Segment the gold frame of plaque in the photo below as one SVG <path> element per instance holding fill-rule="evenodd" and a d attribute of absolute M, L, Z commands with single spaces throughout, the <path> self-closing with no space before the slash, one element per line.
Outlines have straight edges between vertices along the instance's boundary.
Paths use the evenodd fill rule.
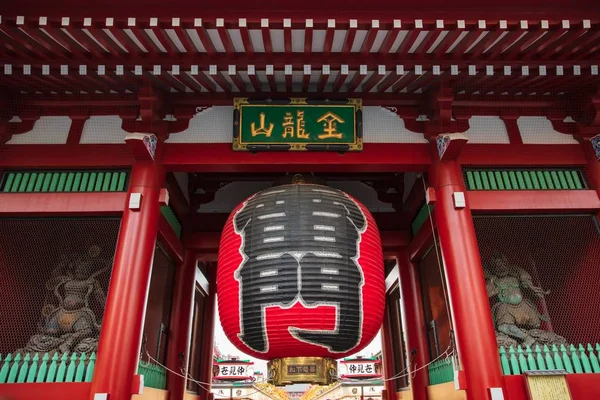
<path fill-rule="evenodd" d="M 550 370 L 546 371 L 525 371 L 527 385 L 528 397 L 531 400 L 570 400 L 572 399 L 566 378 L 567 371 L 563 370 Z"/>
<path fill-rule="evenodd" d="M 295 383 L 309 383 L 323 385 L 327 385 L 333 383 L 337 376 L 337 363 L 334 359 L 319 357 L 288 357 L 286 358 L 276 358 L 268 362 L 268 382 L 274 385 L 279 386 Z"/>

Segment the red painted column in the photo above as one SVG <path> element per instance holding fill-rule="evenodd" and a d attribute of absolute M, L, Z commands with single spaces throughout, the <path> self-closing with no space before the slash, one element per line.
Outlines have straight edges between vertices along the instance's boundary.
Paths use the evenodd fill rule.
<path fill-rule="evenodd" d="M 393 336 L 391 330 L 390 311 L 386 300 L 386 308 L 384 316 L 381 334 L 382 342 L 383 363 L 386 395 L 386 400 L 397 400 L 397 385 L 395 379 L 389 379 L 395 375 L 394 358 L 393 353 L 394 349 L 392 341 Z"/>
<path fill-rule="evenodd" d="M 414 356 L 412 363 L 415 365 L 410 366 L 410 382 L 412 394 L 414 400 L 427 400 L 427 387 L 429 383 L 428 368 L 423 368 L 429 361 L 425 321 L 422 303 L 420 279 L 417 267 L 410 260 L 407 248 L 398 253 L 398 263 L 400 282 L 400 298 L 403 305 L 403 311 L 402 316 L 409 363 Z M 413 373 L 416 368 L 417 371 Z"/>
<path fill-rule="evenodd" d="M 137 373 L 143 325 L 160 212 L 159 201 L 159 193 L 164 175 L 161 165 L 148 161 L 137 161 L 132 168 L 127 199 L 124 209 L 101 331 L 96 364 L 92 383 L 91 398 L 98 394 L 108 394 L 109 400 L 131 400 L 133 378 Z M 129 209 L 129 199 L 133 193 L 141 193 L 142 197 L 139 210 Z"/>
<path fill-rule="evenodd" d="M 588 162 L 584 170 L 585 170 L 586 177 L 591 189 L 595 189 L 600 197 L 600 160 L 597 159 L 594 150 L 590 141 L 586 139 L 582 143 L 586 156 Z M 600 221 L 600 211 L 596 215 Z"/>
<path fill-rule="evenodd" d="M 199 381 L 207 383 L 210 383 L 212 379 L 214 331 L 215 314 L 216 304 L 216 293 L 217 289 L 216 284 L 216 263 L 211 263 L 208 268 L 207 274 L 207 278 L 209 282 L 209 292 L 207 298 L 205 299 L 204 312 L 205 321 L 204 322 L 204 331 L 202 337 L 202 343 L 201 347 L 202 361 L 200 370 Z M 211 393 L 204 390 L 202 390 L 202 399 L 211 399 Z"/>
<path fill-rule="evenodd" d="M 179 267 L 176 273 L 176 286 L 173 295 L 174 295 L 171 312 L 170 329 L 171 331 L 169 335 L 171 339 L 168 344 L 166 366 L 173 371 L 180 371 L 187 368 L 189 364 L 190 349 L 189 348 L 192 328 L 193 306 L 195 289 L 197 261 L 196 252 L 191 250 L 187 250 L 183 264 Z M 167 386 L 170 400 L 183 400 L 186 389 L 186 379 L 175 374 L 169 373 L 167 377 Z"/>
<path fill-rule="evenodd" d="M 430 182 L 435 184 L 436 203 L 435 208 L 435 218 L 445 265 L 446 278 L 452 310 L 453 323 L 459 355 L 466 380 L 467 400 L 484 400 L 489 398 L 489 388 L 502 388 L 503 382 L 495 334 L 477 241 L 471 213 L 468 202 L 464 208 L 455 208 L 453 195 L 456 191 L 466 193 L 460 164 L 454 159 L 440 162 L 436 150 L 433 152 L 434 163 L 430 171 Z"/>

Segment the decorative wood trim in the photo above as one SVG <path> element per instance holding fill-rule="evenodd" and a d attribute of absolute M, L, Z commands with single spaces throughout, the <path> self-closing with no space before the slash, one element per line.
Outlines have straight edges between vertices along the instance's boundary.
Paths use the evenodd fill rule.
<path fill-rule="evenodd" d="M 515 213 L 530 213 L 534 212 L 549 213 L 553 213 L 594 212 L 600 210 L 600 198 L 595 190 L 550 190 L 546 191 L 538 190 L 522 190 L 520 191 L 470 191 L 466 192 L 468 202 L 472 211 L 482 213 L 510 212 Z"/>
<path fill-rule="evenodd" d="M 164 247 L 165 251 L 172 257 L 177 265 L 183 263 L 185 250 L 183 245 L 175 233 L 173 229 L 167 220 L 164 215 L 161 214 L 159 219 L 158 232 L 158 238 L 161 243 Z"/>
<path fill-rule="evenodd" d="M 50 216 L 73 215 L 81 216 L 88 215 L 119 215 L 123 210 L 127 197 L 127 193 L 123 192 L 109 192 L 105 193 L 14 193 L 0 194 L 0 215 L 5 216 Z"/>

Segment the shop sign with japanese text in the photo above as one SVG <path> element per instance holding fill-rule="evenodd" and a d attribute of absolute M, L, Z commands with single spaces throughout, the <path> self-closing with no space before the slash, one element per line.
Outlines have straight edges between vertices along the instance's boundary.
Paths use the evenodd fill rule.
<path fill-rule="evenodd" d="M 238 97 L 234 101 L 234 132 L 233 149 L 239 151 L 301 151 L 305 150 L 324 151 L 362 151 L 362 120 L 361 99 L 351 99 L 343 101 L 312 101 L 305 99 L 291 99 L 283 101 L 260 102 Z"/>
<path fill-rule="evenodd" d="M 224 364 L 226 363 L 220 364 L 216 364 L 218 367 L 218 372 L 215 374 L 214 379 L 221 380 L 245 380 L 250 379 L 253 372 L 250 364 L 243 363 L 237 364 L 230 363 Z"/>
<path fill-rule="evenodd" d="M 345 364 L 346 370 L 346 375 L 351 376 L 372 376 L 377 374 L 375 366 L 375 362 L 358 362 L 354 363 L 350 362 Z"/>

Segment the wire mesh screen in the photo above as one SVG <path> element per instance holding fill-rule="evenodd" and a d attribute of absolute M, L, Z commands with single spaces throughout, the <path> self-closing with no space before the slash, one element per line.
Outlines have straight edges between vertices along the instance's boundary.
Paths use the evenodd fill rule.
<path fill-rule="evenodd" d="M 173 290 L 173 285 L 175 266 L 173 262 L 166 254 L 158 244 L 154 256 L 149 293 L 147 303 L 144 330 L 144 342 L 147 350 L 151 357 L 164 365 L 168 339 L 170 314 Z"/>
<path fill-rule="evenodd" d="M 62 352 L 90 353 L 97 350 L 99 334 L 102 321 L 120 223 L 120 219 L 87 218 L 83 219 L 0 219 L 0 268 L 2 275 L 0 282 L 0 354 L 20 352 L 27 353 L 49 353 Z"/>
<path fill-rule="evenodd" d="M 481 216 L 474 219 L 486 280 L 490 304 L 497 334 L 498 344 L 507 347 L 512 345 L 597 343 L 600 339 L 600 312 L 598 306 L 598 297 L 600 285 L 600 235 L 596 219 L 591 216 Z"/>

